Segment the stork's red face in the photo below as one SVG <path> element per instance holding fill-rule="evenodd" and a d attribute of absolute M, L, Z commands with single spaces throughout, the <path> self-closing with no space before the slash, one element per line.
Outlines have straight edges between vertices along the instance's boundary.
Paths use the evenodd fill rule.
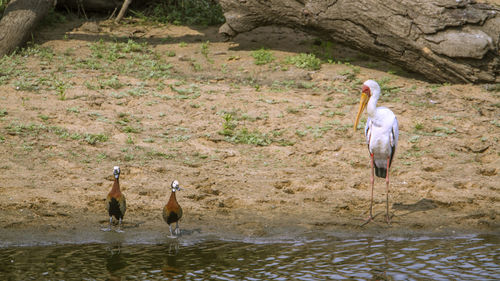
<path fill-rule="evenodd" d="M 364 93 L 369 97 L 371 97 L 371 91 L 369 87 L 365 85 L 363 85 L 362 89 L 362 93 Z"/>
<path fill-rule="evenodd" d="M 363 85 L 362 90 L 361 98 L 358 112 L 356 118 L 354 126 L 354 131 L 356 131 L 359 120 L 362 113 L 366 107 L 367 104 L 371 96 L 371 91 L 369 87 L 365 85 Z"/>

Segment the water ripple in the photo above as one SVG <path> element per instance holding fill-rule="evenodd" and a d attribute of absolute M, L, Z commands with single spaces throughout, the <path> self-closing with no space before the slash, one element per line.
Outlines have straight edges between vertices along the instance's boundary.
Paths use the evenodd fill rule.
<path fill-rule="evenodd" d="M 118 243 L 51 246 L 43 247 L 16 247 L 0 249 L 0 275 L 5 280 L 15 280 L 34 279 L 38 280 L 69 279 L 89 280 L 122 278 L 126 279 L 157 280 L 182 279 L 189 280 L 291 280 L 322 280 L 326 279 L 347 280 L 420 280 L 424 279 L 441 280 L 500 280 L 500 237 L 496 236 L 446 238 L 378 239 L 369 238 L 342 240 L 320 240 L 271 243 L 250 243 L 246 241 L 202 241 L 198 243 L 186 243 L 174 240 L 167 244 L 125 245 Z"/>

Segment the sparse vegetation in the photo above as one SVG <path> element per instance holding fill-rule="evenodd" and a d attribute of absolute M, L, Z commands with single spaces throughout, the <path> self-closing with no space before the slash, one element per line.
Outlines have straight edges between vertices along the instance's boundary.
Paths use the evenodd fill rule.
<path fill-rule="evenodd" d="M 393 173 L 396 183 L 405 181 L 425 191 L 450 184 L 443 180 L 449 171 L 469 165 L 474 176 L 484 188 L 471 188 L 472 195 L 492 187 L 491 177 L 475 171 L 491 168 L 495 162 L 490 162 L 499 152 L 494 150 L 499 138 L 496 133 L 500 127 L 498 93 L 495 86 L 429 84 L 421 80 L 408 79 L 391 74 L 397 68 L 363 55 L 336 51 L 341 48 L 327 42 L 320 42 L 311 48 L 309 39 L 299 46 L 302 51 L 315 54 L 299 54 L 283 59 L 290 54 L 280 48 L 250 50 L 233 46 L 204 35 L 194 28 L 149 24 L 143 27 L 141 20 L 127 18 L 109 32 L 107 28 L 88 37 L 98 41 L 77 44 L 71 31 L 64 40 L 62 31 L 53 39 L 41 40 L 0 59 L 0 142 L 4 150 L 4 161 L 17 177 L 21 174 L 14 168 L 21 165 L 41 173 L 40 179 L 51 175 L 63 165 L 80 167 L 90 174 L 98 174 L 99 178 L 90 182 L 108 184 L 102 171 L 118 164 L 133 167 L 138 178 L 129 178 L 129 187 L 146 174 L 152 173 L 151 179 L 156 180 L 190 167 L 203 173 L 193 175 L 192 184 L 196 184 L 210 174 L 221 175 L 220 183 L 228 183 L 228 175 L 248 166 L 249 172 L 229 177 L 238 185 L 251 174 L 264 174 L 264 184 L 280 184 L 281 180 L 291 178 L 289 185 L 272 191 L 292 190 L 297 197 L 307 193 L 297 189 L 301 186 L 315 194 L 338 188 L 366 190 L 369 185 L 369 161 L 363 130 L 368 115 L 364 112 L 357 131 L 353 132 L 354 115 L 358 107 L 361 84 L 367 78 L 379 80 L 383 96 L 378 105 L 390 107 L 396 114 L 400 123 L 400 140 Z M 224 189 L 219 197 L 212 196 L 198 202 L 202 208 L 225 201 L 228 189 Z M 244 36 L 240 39 L 248 46 L 269 45 L 260 35 L 254 40 Z M 88 198 L 90 213 L 94 212 L 96 199 Z M 140 189 L 126 189 L 133 199 Z M 417 202 L 403 193 L 402 202 Z M 156 190 L 144 197 L 144 201 L 155 198 Z M 377 64 L 377 69 L 364 68 L 369 63 Z M 100 187 L 87 184 L 91 189 L 90 195 Z M 337 171 L 332 174 L 320 174 L 333 168 Z M 33 197 L 43 197 L 33 188 Z M 439 168 L 444 162 L 452 168 Z M 139 29 L 139 33 L 121 33 Z M 221 188 L 230 188 L 228 184 L 220 184 Z M 416 171 L 409 174 L 408 165 Z M 203 195 L 205 187 L 201 187 L 198 192 Z M 382 179 L 375 184 L 385 184 Z M 14 186 L 12 181 L 5 186 Z M 124 168 L 126 178 L 129 172 Z"/>
<path fill-rule="evenodd" d="M 287 142 L 282 139 L 276 141 L 273 137 L 266 133 L 263 133 L 255 129 L 251 131 L 248 128 L 244 127 L 241 129 L 237 130 L 237 123 L 234 119 L 232 114 L 226 112 L 223 116 L 224 121 L 222 125 L 223 129 L 218 133 L 226 137 L 226 141 L 234 143 L 243 144 L 249 144 L 259 146 L 266 146 L 274 142 L 276 142 L 282 145 L 293 145 L 293 142 Z M 281 134 L 277 135 L 280 136 Z"/>

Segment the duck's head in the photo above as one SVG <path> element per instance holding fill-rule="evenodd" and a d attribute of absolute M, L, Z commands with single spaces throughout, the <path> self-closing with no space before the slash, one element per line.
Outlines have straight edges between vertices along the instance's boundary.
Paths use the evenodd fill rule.
<path fill-rule="evenodd" d="M 174 180 L 171 184 L 172 192 L 175 192 L 181 190 L 181 186 L 180 188 L 179 183 L 177 180 Z"/>
<path fill-rule="evenodd" d="M 115 179 L 118 179 L 120 175 L 120 170 L 119 166 L 114 166 L 113 171 L 113 172 Z"/>

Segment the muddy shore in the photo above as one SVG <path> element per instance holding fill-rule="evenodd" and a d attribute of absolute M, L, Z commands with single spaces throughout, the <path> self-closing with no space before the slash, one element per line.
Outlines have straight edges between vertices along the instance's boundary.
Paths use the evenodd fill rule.
<path fill-rule="evenodd" d="M 297 31 L 275 27 L 260 28 L 225 43 L 218 35 L 216 27 L 202 28 L 179 26 L 142 26 L 132 22 L 118 27 L 105 20 L 90 28 L 88 23 L 73 19 L 65 24 L 38 32 L 36 45 L 30 50 L 1 61 L 5 73 L 0 79 L 0 237 L 2 245 L 91 242 L 103 242 L 119 238 L 128 241 L 161 242 L 169 229 L 161 218 L 161 209 L 168 199 L 170 182 L 176 178 L 184 188 L 177 197 L 185 213 L 181 223 L 185 239 L 215 237 L 242 239 L 364 235 L 450 235 L 468 233 L 500 233 L 500 95 L 497 85 L 439 85 L 426 82 L 393 66 L 336 44 L 325 44 Z M 376 179 L 374 210 L 376 221 L 359 228 L 367 214 L 369 203 L 369 159 L 362 130 L 354 132 L 352 127 L 358 104 L 361 82 L 373 78 L 384 85 L 380 104 L 391 108 L 398 117 L 400 128 L 399 144 L 391 173 L 390 207 L 393 218 L 390 227 L 384 222 L 385 200 L 385 181 Z M 125 234 L 100 232 L 107 222 L 104 199 L 112 184 L 112 173 L 114 165 L 120 165 L 122 190 L 126 196 L 128 208 L 125 218 Z M 320 70 L 303 69 L 286 63 L 286 58 L 306 51 L 332 57 L 336 63 L 323 63 Z M 257 66 L 252 52 L 263 47 L 273 53 L 274 61 Z M 224 133 L 228 121 L 232 130 Z"/>

